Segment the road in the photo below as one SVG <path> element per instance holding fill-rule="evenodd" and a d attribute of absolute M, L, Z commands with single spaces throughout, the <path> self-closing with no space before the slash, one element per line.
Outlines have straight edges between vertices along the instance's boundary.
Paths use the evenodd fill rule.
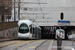
<path fill-rule="evenodd" d="M 53 40 L 47 40 L 46 42 L 39 46 L 36 50 L 51 50 L 53 42 Z"/>
<path fill-rule="evenodd" d="M 43 39 L 45 40 L 40 39 L 42 40 L 17 40 L 13 41 L 15 40 L 12 41 L 0 42 L 0 50 L 57 50 L 57 40 L 45 39 L 47 40 Z M 72 48 L 75 48 L 75 43 L 74 41 L 74 46 L 72 46 L 72 41 L 62 40 L 62 50 L 72 50 Z"/>
<path fill-rule="evenodd" d="M 16 40 L 18 41 L 13 41 L 1 42 L 0 45 L 0 50 L 36 50 L 34 49 L 42 43 L 46 41 L 47 40 Z"/>

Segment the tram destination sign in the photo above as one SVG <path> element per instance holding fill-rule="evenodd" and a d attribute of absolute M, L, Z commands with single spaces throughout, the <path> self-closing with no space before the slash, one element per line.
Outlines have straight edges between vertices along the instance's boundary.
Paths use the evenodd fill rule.
<path fill-rule="evenodd" d="M 61 26 L 70 26 L 70 21 L 58 20 L 58 25 Z"/>

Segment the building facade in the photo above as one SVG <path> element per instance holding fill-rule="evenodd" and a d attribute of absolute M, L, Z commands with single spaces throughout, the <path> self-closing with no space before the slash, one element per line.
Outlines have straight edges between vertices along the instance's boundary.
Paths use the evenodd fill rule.
<path fill-rule="evenodd" d="M 45 1 L 41 0 L 20 0 L 21 4 L 20 2 L 20 17 L 22 20 L 22 17 L 26 17 L 24 18 L 27 19 L 36 20 L 34 22 L 38 24 L 40 26 L 52 26 L 57 25 L 58 27 L 58 20 L 61 20 L 60 16 L 61 18 L 62 15 L 60 14 L 63 14 L 63 20 L 70 21 L 70 25 L 75 25 L 74 21 L 75 23 L 75 2 L 74 4 L 75 0 L 43 0 Z M 12 17 L 14 17 L 14 13 L 13 15 L 14 12 L 14 9 L 12 9 Z M 16 7 L 16 13 L 18 9 Z M 16 14 L 17 20 L 18 18 Z"/>
<path fill-rule="evenodd" d="M 11 9 L 12 4 L 11 1 L 13 0 L 0 0 L 0 22 L 6 22 L 8 21 L 6 20 L 11 18 L 11 11 L 12 7 Z"/>

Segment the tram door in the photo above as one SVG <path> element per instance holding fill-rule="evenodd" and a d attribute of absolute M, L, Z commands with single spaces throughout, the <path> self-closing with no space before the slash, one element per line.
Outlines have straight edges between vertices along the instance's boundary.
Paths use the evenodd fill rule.
<path fill-rule="evenodd" d="M 35 27 L 31 28 L 33 29 L 33 33 L 32 37 L 35 38 L 37 38 L 37 28 Z"/>
<path fill-rule="evenodd" d="M 33 34 L 32 37 L 35 38 L 35 33 L 34 35 L 35 31 L 34 33 L 34 28 L 33 26 L 32 31 L 33 33 L 31 34 Z"/>

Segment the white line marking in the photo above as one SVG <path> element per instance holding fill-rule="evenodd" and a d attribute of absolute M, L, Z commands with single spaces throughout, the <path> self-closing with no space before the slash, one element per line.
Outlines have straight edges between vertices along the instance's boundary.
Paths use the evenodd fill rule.
<path fill-rule="evenodd" d="M 48 50 L 51 50 L 52 46 L 54 40 L 52 40 L 49 45 Z"/>

